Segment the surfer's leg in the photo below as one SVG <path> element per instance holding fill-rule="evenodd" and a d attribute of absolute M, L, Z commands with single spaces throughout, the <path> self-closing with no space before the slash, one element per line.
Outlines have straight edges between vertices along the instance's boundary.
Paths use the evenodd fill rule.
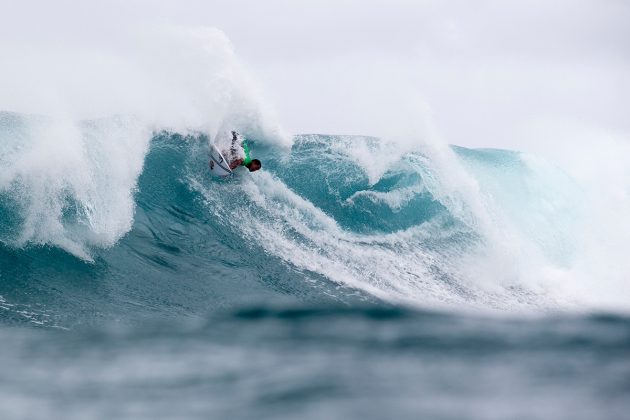
<path fill-rule="evenodd" d="M 232 155 L 236 155 L 238 151 L 237 147 L 239 146 L 238 141 L 238 133 L 234 131 L 232 131 L 233 138 L 232 141 L 230 151 Z"/>

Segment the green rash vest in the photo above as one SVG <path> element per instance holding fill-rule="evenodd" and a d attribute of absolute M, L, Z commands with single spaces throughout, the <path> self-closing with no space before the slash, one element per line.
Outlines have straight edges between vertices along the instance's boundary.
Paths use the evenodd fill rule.
<path fill-rule="evenodd" d="M 252 161 L 251 157 L 250 156 L 250 150 L 248 145 L 246 141 L 245 140 L 242 144 L 243 149 L 244 151 L 245 157 L 242 164 L 240 165 L 245 166 L 246 166 L 250 164 Z"/>

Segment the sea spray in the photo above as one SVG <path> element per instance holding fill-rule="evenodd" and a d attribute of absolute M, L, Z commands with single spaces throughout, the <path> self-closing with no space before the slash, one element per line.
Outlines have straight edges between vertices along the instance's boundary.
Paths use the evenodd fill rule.
<path fill-rule="evenodd" d="M 4 209 L 14 220 L 2 229 L 2 242 L 18 247 L 34 244 L 57 246 L 85 260 L 92 260 L 92 247 L 112 247 L 133 225 L 135 189 L 152 136 L 164 130 L 186 133 L 202 133 L 210 138 L 222 127 L 237 127 L 244 134 L 277 144 L 287 144 L 290 140 L 274 120 L 272 110 L 262 102 L 256 85 L 236 56 L 230 43 L 222 32 L 216 28 L 146 25 L 121 28 L 119 35 L 86 50 L 78 40 L 59 46 L 32 45 L 19 51 L 10 48 L 5 53 L 6 66 L 1 70 L 8 77 L 0 77 L 0 91 L 13 93 L 0 97 L 0 110 L 14 111 L 25 110 L 29 114 L 1 113 L 0 184 Z"/>
<path fill-rule="evenodd" d="M 0 92 L 7 92 L 0 97 L 0 110 L 56 117 L 76 122 L 83 120 L 105 118 L 115 115 L 133 116 L 157 131 L 166 128 L 179 132 L 200 131 L 212 136 L 225 124 L 237 126 L 244 134 L 286 143 L 290 141 L 277 123 L 272 109 L 263 99 L 256 82 L 235 54 L 233 47 L 223 32 L 211 27 L 184 27 L 172 25 L 141 25 L 119 27 L 115 36 L 94 44 L 87 50 L 78 38 L 59 45 L 49 46 L 38 42 L 18 50 L 11 48 L 3 53 L 3 67 L 0 71 Z"/>
<path fill-rule="evenodd" d="M 141 123 L 133 119 L 118 117 L 81 123 L 44 117 L 20 116 L 4 113 L 0 116 L 0 125 L 14 127 L 10 131 L 1 133 L 0 161 L 4 162 L 0 171 L 0 190 L 5 208 L 14 210 L 14 219 L 11 224 L 12 231 L 5 230 L 1 241 L 18 247 L 34 244 L 58 246 L 84 259 L 91 260 L 89 247 L 110 247 L 132 228 L 135 203 L 134 194 L 137 178 L 141 172 L 151 136 Z"/>

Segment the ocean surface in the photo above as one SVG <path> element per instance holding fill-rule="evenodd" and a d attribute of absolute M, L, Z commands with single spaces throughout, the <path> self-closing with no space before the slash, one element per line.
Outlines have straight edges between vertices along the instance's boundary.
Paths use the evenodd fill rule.
<path fill-rule="evenodd" d="M 263 170 L 251 174 L 242 169 L 229 179 L 213 179 L 207 169 L 210 138 L 204 133 L 149 128 L 132 118 L 121 117 L 75 122 L 3 111 L 0 124 L 0 419 L 143 419 L 200 418 L 349 419 L 624 419 L 630 411 L 630 317 L 625 309 L 627 277 L 619 260 L 605 261 L 607 243 L 584 229 L 594 223 L 586 187 L 550 162 L 516 151 L 408 144 L 361 136 L 297 135 L 289 146 L 249 135 L 254 156 L 263 161 Z"/>

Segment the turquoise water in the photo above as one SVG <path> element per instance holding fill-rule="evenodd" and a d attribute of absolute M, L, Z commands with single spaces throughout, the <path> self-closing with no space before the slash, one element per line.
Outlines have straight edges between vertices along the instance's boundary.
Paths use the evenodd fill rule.
<path fill-rule="evenodd" d="M 227 180 L 212 179 L 207 170 L 208 138 L 201 134 L 158 131 L 147 134 L 125 118 L 80 123 L 78 131 L 61 128 L 63 142 L 51 145 L 38 136 L 51 128 L 47 119 L 4 113 L 0 119 L 0 328 L 1 346 L 0 409 L 3 418 L 287 418 L 592 419 L 623 418 L 630 407 L 630 319 L 623 312 L 588 306 L 573 289 L 551 286 L 539 264 L 570 272 L 581 255 L 574 236 L 581 217 L 581 188 L 568 175 L 513 151 L 423 147 L 399 152 L 397 146 L 372 137 L 297 135 L 290 149 L 252 137 L 253 153 L 263 161 L 264 170 L 254 174 L 242 172 Z M 370 165 L 366 156 L 395 156 L 387 166 Z"/>

